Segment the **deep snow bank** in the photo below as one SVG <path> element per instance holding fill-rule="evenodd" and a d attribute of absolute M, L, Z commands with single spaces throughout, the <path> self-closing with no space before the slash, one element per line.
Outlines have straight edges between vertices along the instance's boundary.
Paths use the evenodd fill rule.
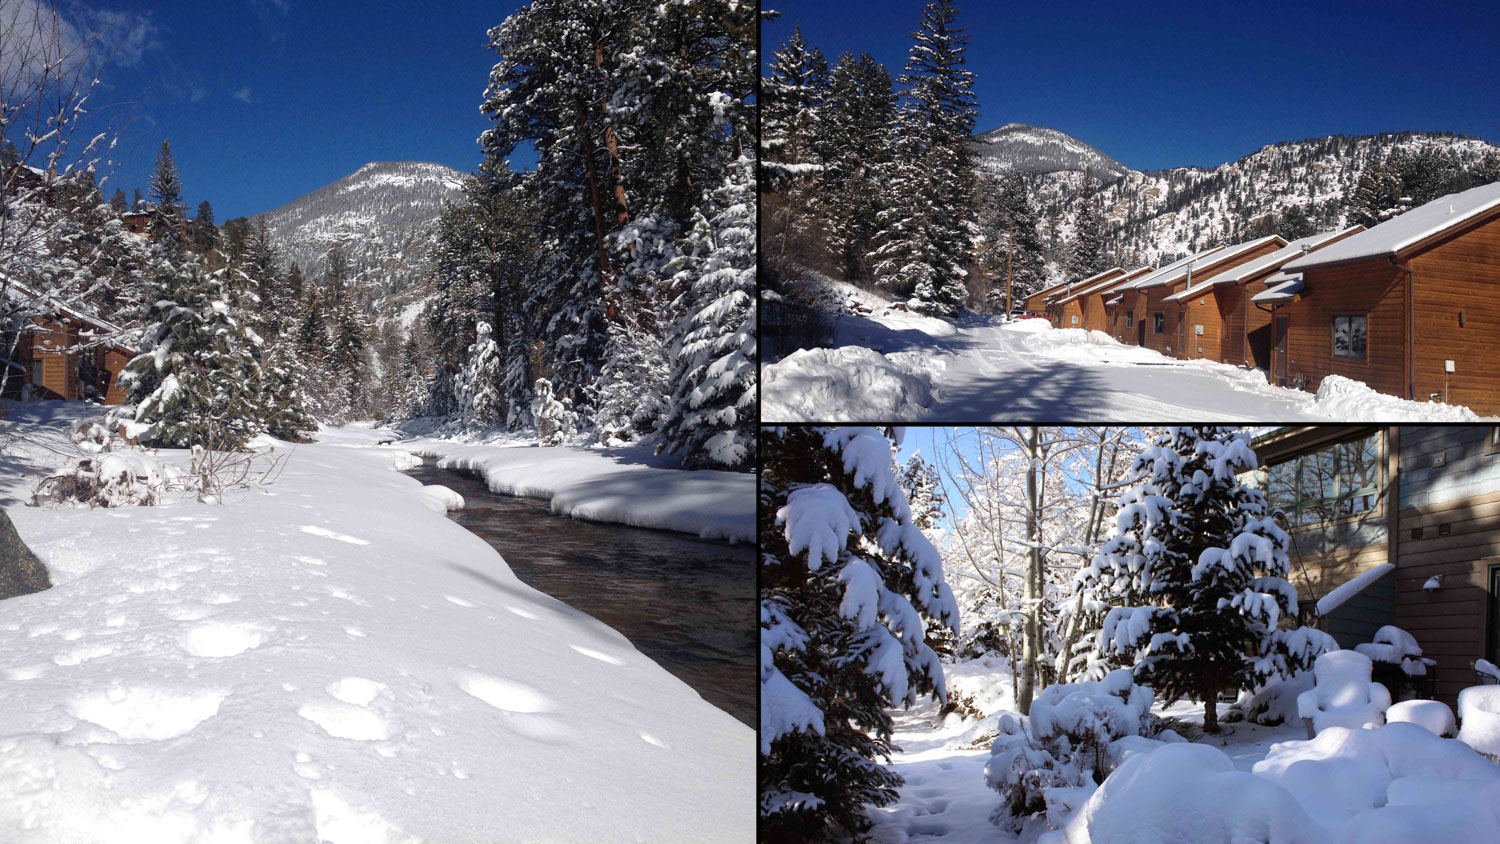
<path fill-rule="evenodd" d="M 445 517 L 419 483 L 393 471 L 392 450 L 371 447 L 378 433 L 323 431 L 321 444 L 299 446 L 276 482 L 213 507 L 173 495 L 157 507 L 42 511 L 13 504 L 29 485 L 14 469 L 0 481 L 19 531 L 52 571 L 55 588 L 0 604 L 0 837 L 9 842 L 240 841 L 752 840 L 754 733 L 639 653 L 619 633 L 521 583 L 492 548 Z M 11 454 L 11 466 L 45 469 L 48 451 Z M 163 452 L 164 460 L 182 462 L 183 452 Z"/>
<path fill-rule="evenodd" d="M 577 518 L 692 533 L 706 539 L 753 542 L 755 537 L 755 479 L 752 473 L 664 468 L 665 463 L 645 448 L 587 449 L 567 447 L 541 448 L 532 443 L 476 445 L 443 440 L 423 439 L 399 442 L 395 447 L 438 460 L 438 467 L 478 472 L 493 491 L 510 495 L 550 499 L 552 512 Z"/>
<path fill-rule="evenodd" d="M 799 350 L 773 365 L 761 366 L 763 384 L 761 418 L 763 422 L 835 421 L 862 421 L 909 418 L 931 405 L 930 378 L 905 368 L 881 353 L 861 346 Z"/>

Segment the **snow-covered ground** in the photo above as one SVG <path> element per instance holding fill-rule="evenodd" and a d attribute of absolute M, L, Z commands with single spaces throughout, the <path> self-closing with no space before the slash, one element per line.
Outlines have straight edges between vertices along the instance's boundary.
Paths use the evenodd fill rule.
<path fill-rule="evenodd" d="M 88 510 L 27 508 L 33 474 L 64 459 L 43 447 L 12 442 L 1 464 L 0 494 L 19 531 L 52 572 L 53 589 L 0 603 L 0 839 L 7 842 L 176 841 L 257 842 L 752 840 L 754 731 L 702 699 L 610 628 L 520 582 L 493 548 L 447 519 L 418 482 L 395 471 L 412 459 L 402 448 L 376 445 L 388 432 L 353 428 L 323 431 L 317 444 L 298 446 L 272 484 L 231 494 L 221 506 L 170 493 L 159 506 Z M 61 430 L 24 426 L 53 449 L 69 450 Z M 164 462 L 181 464 L 186 453 L 163 451 Z M 66 419 L 59 405 L 43 411 Z"/>
<path fill-rule="evenodd" d="M 1271 727 L 1242 721 L 1226 724 L 1220 736 L 1202 735 L 1202 705 L 1191 701 L 1152 707 L 1168 726 L 1193 740 L 1130 756 L 1086 803 L 1066 816 L 1062 830 L 1050 831 L 1044 818 L 1032 818 L 1017 835 L 996 814 L 1002 797 L 986 785 L 984 772 L 999 717 L 1011 704 L 1009 674 L 1001 659 L 985 667 L 974 663 L 945 666 L 953 695 L 975 699 L 986 717 L 963 719 L 954 713 L 940 719 L 937 705 L 930 702 L 896 713 L 892 767 L 907 780 L 895 804 L 871 808 L 872 840 L 886 844 L 924 841 L 961 842 L 1065 842 L 1260 841 L 1309 842 L 1493 841 L 1500 826 L 1500 766 L 1454 738 L 1439 738 L 1416 724 L 1399 723 L 1365 731 L 1331 727 L 1309 742 L 1300 721 Z M 1221 720 L 1230 707 L 1220 704 Z"/>
<path fill-rule="evenodd" d="M 749 473 L 669 468 L 674 461 L 653 455 L 648 447 L 636 446 L 617 448 L 538 448 L 533 440 L 502 439 L 486 445 L 445 440 L 423 438 L 401 441 L 398 446 L 420 456 L 437 458 L 438 467 L 479 472 L 493 491 L 509 495 L 550 499 L 552 512 L 577 518 L 692 533 L 706 539 L 753 542 L 755 538 L 755 477 Z"/>
<path fill-rule="evenodd" d="M 772 423 L 810 421 L 1095 421 L 1192 419 L 1196 421 L 1259 422 L 1325 421 L 1468 421 L 1477 417 L 1466 408 L 1429 402 L 1412 402 L 1374 392 L 1358 382 L 1338 377 L 1326 378 L 1318 394 L 1272 386 L 1261 371 L 1203 360 L 1181 361 L 1141 347 L 1122 345 L 1102 332 L 1054 328 L 1044 319 L 1003 320 L 971 315 L 956 323 L 895 309 L 853 286 L 829 281 L 868 314 L 842 313 L 834 318 L 834 349 L 804 349 L 762 368 L 762 422 Z"/>

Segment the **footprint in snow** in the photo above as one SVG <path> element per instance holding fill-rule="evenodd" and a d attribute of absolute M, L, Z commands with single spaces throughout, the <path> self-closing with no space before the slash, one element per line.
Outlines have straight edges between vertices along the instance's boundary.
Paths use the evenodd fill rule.
<path fill-rule="evenodd" d="M 363 741 L 383 741 L 391 736 L 390 724 L 379 714 L 363 707 L 336 701 L 314 701 L 303 704 L 298 711 L 298 715 L 312 722 L 332 737 Z"/>
<path fill-rule="evenodd" d="M 562 721 L 543 715 L 555 708 L 553 702 L 542 693 L 526 685 L 476 672 L 471 671 L 455 674 L 459 686 L 470 695 L 499 710 L 507 716 L 503 724 L 518 733 L 539 742 L 551 744 L 566 743 L 574 738 L 574 732 Z"/>
<path fill-rule="evenodd" d="M 253 626 L 224 623 L 207 623 L 188 631 L 181 639 L 182 647 L 194 656 L 209 658 L 222 658 L 236 656 L 259 646 L 264 638 L 264 631 Z"/>
<path fill-rule="evenodd" d="M 110 731 L 126 742 L 159 741 L 183 736 L 217 714 L 228 693 L 212 691 L 188 692 L 169 691 L 145 687 L 117 687 L 80 697 L 69 703 L 69 709 L 75 717 Z"/>

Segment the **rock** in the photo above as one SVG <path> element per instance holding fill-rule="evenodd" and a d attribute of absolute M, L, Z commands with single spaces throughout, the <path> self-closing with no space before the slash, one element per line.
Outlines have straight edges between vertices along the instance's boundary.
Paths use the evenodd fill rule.
<path fill-rule="evenodd" d="M 8 515 L 0 509 L 0 600 L 41 591 L 52 587 L 44 565 L 22 540 Z"/>

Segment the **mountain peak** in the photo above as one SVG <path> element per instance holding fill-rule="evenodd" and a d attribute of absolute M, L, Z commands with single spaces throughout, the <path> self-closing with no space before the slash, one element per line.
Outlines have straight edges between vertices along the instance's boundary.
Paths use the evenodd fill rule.
<path fill-rule="evenodd" d="M 1059 130 L 1016 122 L 1010 122 L 996 129 L 975 135 L 972 139 L 980 148 L 980 167 L 994 175 L 1016 172 L 1031 175 L 1070 171 L 1080 172 L 1089 171 L 1102 180 L 1110 181 L 1135 172 L 1096 148 Z"/>

